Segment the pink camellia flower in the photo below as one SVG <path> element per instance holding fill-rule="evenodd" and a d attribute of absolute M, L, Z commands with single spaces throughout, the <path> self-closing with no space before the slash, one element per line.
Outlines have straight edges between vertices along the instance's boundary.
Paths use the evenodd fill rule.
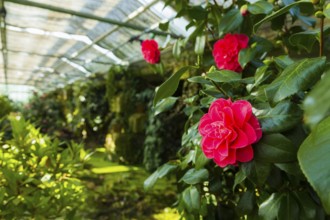
<path fill-rule="evenodd" d="M 226 34 L 223 39 L 218 40 L 214 45 L 212 53 L 216 64 L 219 69 L 223 69 L 230 70 L 238 72 L 242 72 L 242 68 L 240 65 L 238 61 L 238 55 L 240 51 L 248 46 L 248 42 L 249 40 L 248 36 L 247 36 L 243 34 Z"/>
<path fill-rule="evenodd" d="M 145 40 L 141 43 L 141 47 L 142 53 L 144 58 L 148 63 L 155 64 L 160 62 L 160 51 L 159 51 L 157 42 L 155 40 L 151 39 L 152 40 Z"/>
<path fill-rule="evenodd" d="M 250 145 L 260 140 L 262 133 L 259 122 L 253 113 L 251 104 L 247 101 L 241 100 L 233 102 L 229 99 L 228 100 L 220 98 L 213 102 L 210 107 L 208 112 L 201 118 L 198 130 L 202 137 L 201 143 L 203 152 L 207 158 L 213 159 L 215 163 L 221 167 L 225 167 L 228 165 L 234 165 L 238 162 L 247 162 L 253 159 L 253 147 Z"/>

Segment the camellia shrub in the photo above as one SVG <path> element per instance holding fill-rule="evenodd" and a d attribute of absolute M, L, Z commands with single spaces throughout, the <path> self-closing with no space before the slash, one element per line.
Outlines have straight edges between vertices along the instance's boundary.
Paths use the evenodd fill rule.
<path fill-rule="evenodd" d="M 197 84 L 199 88 L 195 94 L 185 99 L 186 106 L 184 110 L 188 118 L 176 160 L 172 160 L 159 167 L 144 183 L 146 189 L 150 189 L 159 178 L 175 173 L 179 192 L 177 206 L 180 213 L 185 219 L 328 219 L 330 214 L 330 124 L 329 109 L 330 65 L 329 61 L 330 47 L 329 27 L 330 9 L 329 1 L 290 0 L 274 1 L 207 1 L 202 5 L 194 5 L 188 1 L 170 0 L 165 2 L 178 10 L 177 17 L 183 16 L 191 21 L 186 28 L 195 27 L 187 38 L 177 39 L 173 47 L 174 58 L 184 49 L 193 49 L 196 55 L 196 65 L 183 67 L 169 77 L 156 91 L 153 106 L 170 99 L 177 89 L 180 79 L 189 71 L 188 83 Z"/>

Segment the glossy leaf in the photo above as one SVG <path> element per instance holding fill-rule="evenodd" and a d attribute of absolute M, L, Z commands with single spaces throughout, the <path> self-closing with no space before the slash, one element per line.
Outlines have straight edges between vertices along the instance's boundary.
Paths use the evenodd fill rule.
<path fill-rule="evenodd" d="M 315 31 L 304 31 L 306 32 L 297 33 L 290 36 L 289 40 L 292 45 L 296 46 L 305 50 L 308 52 L 311 52 L 315 43 L 317 40 L 317 32 Z"/>
<path fill-rule="evenodd" d="M 265 133 L 273 133 L 285 131 L 290 129 L 300 122 L 302 118 L 302 111 L 297 105 L 293 103 L 288 101 L 278 103 L 273 109 L 269 105 L 263 106 L 255 112 L 256 115 L 261 125 L 262 131 Z"/>
<path fill-rule="evenodd" d="M 166 23 L 159 23 L 159 28 L 164 31 L 167 31 L 169 27 L 169 22 L 164 22 Z"/>
<path fill-rule="evenodd" d="M 252 4 L 248 5 L 248 11 L 252 14 L 269 14 L 273 9 L 273 5 L 270 3 L 266 1 L 258 1 Z"/>
<path fill-rule="evenodd" d="M 232 71 L 226 70 L 214 70 L 208 73 L 207 74 L 207 78 L 208 78 L 216 82 L 232 82 L 241 80 L 242 76 L 241 74 Z"/>
<path fill-rule="evenodd" d="M 311 126 L 313 127 L 314 126 L 325 117 L 330 114 L 329 113 L 330 109 L 330 104 L 329 100 L 330 96 L 330 68 L 329 68 L 324 75 L 324 76 L 315 86 L 310 92 L 305 99 L 303 103 L 303 107 L 305 111 L 304 118 L 305 122 Z"/>
<path fill-rule="evenodd" d="M 270 135 L 264 135 L 260 141 L 256 144 L 254 146 L 255 154 L 255 158 L 261 161 L 273 163 L 280 163 L 296 161 L 296 155 L 297 149 L 293 146 L 292 142 L 283 135 L 281 134 L 272 134 Z"/>
<path fill-rule="evenodd" d="M 303 177 L 303 175 L 300 169 L 300 167 L 297 161 L 296 162 L 282 163 L 275 163 L 274 165 L 283 171 L 287 173 L 298 177 L 301 178 Z"/>
<path fill-rule="evenodd" d="M 201 203 L 201 196 L 199 192 L 196 187 L 192 186 L 185 189 L 182 194 L 182 199 L 186 207 L 189 212 L 193 212 L 198 213 Z"/>
<path fill-rule="evenodd" d="M 206 79 L 204 78 L 206 77 L 200 76 L 195 76 L 187 79 L 189 80 L 187 81 L 194 83 L 204 84 L 208 84 L 211 85 L 210 81 Z"/>
<path fill-rule="evenodd" d="M 241 183 L 245 180 L 247 176 L 245 174 L 242 170 L 239 170 L 235 175 L 235 179 L 233 187 L 233 191 L 234 191 L 237 185 Z"/>
<path fill-rule="evenodd" d="M 253 182 L 257 185 L 260 186 L 264 184 L 268 177 L 271 170 L 270 164 L 269 163 L 265 163 L 255 160 L 252 161 L 247 163 L 243 163 L 241 167 L 244 174 L 246 176 Z"/>
<path fill-rule="evenodd" d="M 238 60 L 242 68 L 244 68 L 249 62 L 255 58 L 257 51 L 257 49 L 255 48 L 245 48 L 247 49 L 242 49 L 239 53 L 239 55 Z"/>
<path fill-rule="evenodd" d="M 195 50 L 194 48 L 195 53 L 200 55 L 204 53 L 204 51 L 206 39 L 205 35 L 201 35 L 196 37 L 195 46 Z"/>
<path fill-rule="evenodd" d="M 301 209 L 300 210 L 301 219 L 312 220 L 316 219 L 317 210 L 317 206 L 313 200 L 313 199 L 309 194 L 309 193 L 303 191 L 301 192 L 296 192 L 295 195 L 299 204 L 300 204 Z"/>
<path fill-rule="evenodd" d="M 326 60 L 324 56 L 320 58 L 314 58 L 304 59 L 298 62 L 296 62 L 284 69 L 280 76 L 273 81 L 266 89 L 266 93 L 270 100 L 278 102 L 293 94 L 297 93 L 298 91 L 305 90 L 311 87 L 319 78 L 322 74 L 325 66 L 325 62 Z"/>
<path fill-rule="evenodd" d="M 296 19 L 297 18 L 301 20 L 301 21 L 309 26 L 315 26 L 315 18 L 307 16 L 304 16 L 301 12 L 300 8 L 304 9 L 306 12 L 309 11 L 309 14 L 311 14 L 314 12 L 311 4 L 301 4 L 299 8 L 298 6 L 293 7 L 289 10 L 291 15 Z M 283 5 L 289 5 L 295 2 L 295 0 L 283 0 L 281 1 L 285 4 Z M 306 11 L 306 8 L 308 10 Z"/>
<path fill-rule="evenodd" d="M 144 181 L 144 189 L 147 190 L 151 189 L 159 178 L 161 178 L 173 171 L 173 170 L 177 168 L 177 165 L 172 164 L 168 163 L 166 163 L 160 167 L 151 175 Z"/>
<path fill-rule="evenodd" d="M 249 214 L 253 211 L 255 203 L 255 191 L 247 190 L 249 191 L 244 192 L 239 201 L 236 208 L 237 212 L 241 215 L 244 215 Z"/>
<path fill-rule="evenodd" d="M 288 66 L 294 63 L 294 61 L 287 55 L 284 55 L 276 57 L 275 56 L 274 60 L 277 65 L 282 69 L 284 69 Z"/>
<path fill-rule="evenodd" d="M 330 181 L 330 169 L 328 169 L 330 166 L 330 135 L 330 116 L 321 122 L 313 129 L 311 133 L 306 139 L 300 147 L 298 154 L 298 160 L 301 168 L 303 172 L 307 179 L 314 189 L 320 198 L 324 208 L 327 214 L 330 214 L 330 187 L 329 189 Z"/>
<path fill-rule="evenodd" d="M 276 219 L 279 210 L 280 204 L 281 198 L 282 200 L 282 195 L 278 193 L 272 193 L 270 197 L 261 204 L 259 208 L 259 216 L 263 219 L 271 220 Z"/>
<path fill-rule="evenodd" d="M 173 47 L 172 51 L 173 55 L 176 59 L 179 59 L 181 54 L 181 48 L 183 44 L 183 40 L 181 39 L 177 39 L 174 44 Z"/>
<path fill-rule="evenodd" d="M 232 9 L 224 15 L 220 21 L 219 28 L 219 34 L 222 35 L 222 34 L 230 32 L 236 29 L 240 26 L 243 21 L 243 17 L 238 9 Z"/>
<path fill-rule="evenodd" d="M 203 20 L 205 19 L 207 15 L 207 11 L 201 6 L 195 6 L 188 8 L 188 14 L 191 19 L 199 20 Z"/>
<path fill-rule="evenodd" d="M 299 207 L 297 202 L 293 196 L 289 193 L 288 193 L 282 197 L 280 202 L 278 215 L 277 216 L 278 219 L 298 219 L 299 217 Z"/>
<path fill-rule="evenodd" d="M 198 150 L 196 155 L 195 166 L 195 167 L 197 170 L 202 168 L 211 161 L 211 160 L 206 157 L 202 151 L 203 150 Z"/>
<path fill-rule="evenodd" d="M 254 33 L 256 33 L 256 32 L 261 25 L 266 22 L 270 21 L 279 16 L 286 13 L 293 7 L 300 4 L 305 3 L 310 3 L 310 1 L 308 0 L 300 0 L 302 1 L 298 1 L 284 7 L 274 12 L 263 19 L 254 25 L 253 30 Z M 311 3 L 311 7 L 313 7 L 312 5 Z"/>
<path fill-rule="evenodd" d="M 255 78 L 255 82 L 254 86 L 258 86 L 259 85 L 263 82 L 268 78 L 267 72 L 266 72 L 268 68 L 268 67 L 269 66 L 265 65 L 260 67 L 256 70 Z"/>
<path fill-rule="evenodd" d="M 168 97 L 174 94 L 176 90 L 178 87 L 181 76 L 191 67 L 187 66 L 185 67 L 183 67 L 180 69 L 169 78 L 162 84 L 160 86 L 156 92 L 153 102 L 154 107 L 160 100 Z"/>
<path fill-rule="evenodd" d="M 208 179 L 209 175 L 208 170 L 204 169 L 196 170 L 193 168 L 189 170 L 185 173 L 185 174 L 181 179 L 180 181 L 182 181 L 188 184 L 195 184 L 200 183 Z"/>
<path fill-rule="evenodd" d="M 157 115 L 163 112 L 167 111 L 172 108 L 178 99 L 177 97 L 168 97 L 164 99 L 163 99 L 156 104 L 154 111 L 154 115 Z"/>

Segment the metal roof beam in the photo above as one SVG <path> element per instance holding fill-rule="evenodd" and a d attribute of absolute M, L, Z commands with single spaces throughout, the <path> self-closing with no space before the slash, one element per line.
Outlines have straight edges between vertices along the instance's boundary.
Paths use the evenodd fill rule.
<path fill-rule="evenodd" d="M 5 22 L 6 15 L 6 11 L 4 5 L 4 0 L 0 0 L 0 33 L 2 46 L 1 50 L 3 58 L 3 63 L 4 75 L 6 87 L 5 92 L 6 90 L 6 94 L 8 94 L 8 71 L 7 73 L 8 61 L 7 44 L 6 25 L 6 20 Z"/>
<path fill-rule="evenodd" d="M 47 54 L 41 54 L 33 52 L 22 51 L 14 50 L 8 50 L 7 49 L 8 53 L 19 53 L 33 56 L 46 57 L 58 59 L 63 59 L 61 58 L 69 59 L 76 62 L 88 63 L 92 63 L 99 64 L 109 65 L 109 62 L 101 61 L 91 60 L 87 60 L 76 58 L 68 58 L 67 56 L 59 54 L 55 55 Z"/>
<path fill-rule="evenodd" d="M 68 14 L 88 19 L 92 20 L 96 20 L 102 22 L 120 26 L 132 29 L 141 31 L 145 31 L 159 35 L 165 36 L 170 35 L 173 37 L 178 37 L 177 35 L 156 30 L 149 30 L 148 28 L 135 25 L 127 23 L 104 17 L 101 17 L 87 13 L 75 11 L 73 10 L 63 8 L 50 5 L 26 0 L 5 0 L 6 2 L 10 2 L 23 5 L 40 8 L 57 12 L 62 13 Z"/>

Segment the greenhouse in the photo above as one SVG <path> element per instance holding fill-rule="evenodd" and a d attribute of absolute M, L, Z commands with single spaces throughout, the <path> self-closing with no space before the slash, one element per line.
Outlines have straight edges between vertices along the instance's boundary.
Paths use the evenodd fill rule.
<path fill-rule="evenodd" d="M 49 0 L 0 0 L 0 219 L 20 219 L 153 220 L 196 220 L 271 219 L 284 220 L 295 219 L 326 220 L 330 217 L 330 0 L 79 0 L 71 1 Z"/>

